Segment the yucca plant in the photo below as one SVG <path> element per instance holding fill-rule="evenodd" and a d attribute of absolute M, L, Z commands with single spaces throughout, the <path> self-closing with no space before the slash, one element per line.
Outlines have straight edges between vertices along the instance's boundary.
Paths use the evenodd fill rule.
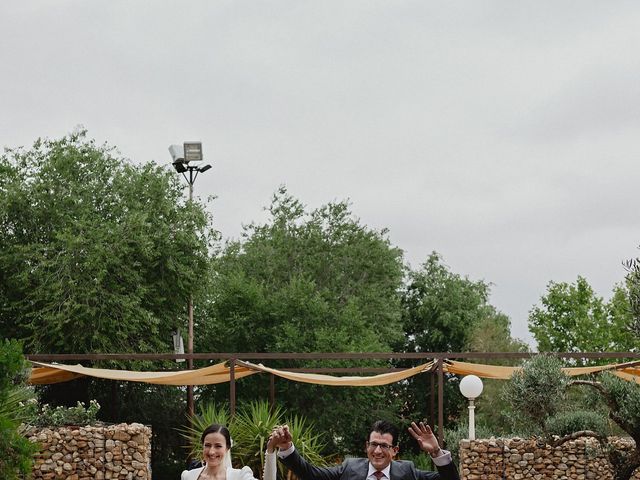
<path fill-rule="evenodd" d="M 232 453 L 234 462 L 251 467 L 255 474 L 262 478 L 265 458 L 264 456 L 268 439 L 274 427 L 283 423 L 282 409 L 278 406 L 272 410 L 267 402 L 261 401 L 256 401 L 242 406 L 232 420 L 230 429 L 234 443 Z"/>
<path fill-rule="evenodd" d="M 314 427 L 313 423 L 308 421 L 302 416 L 295 415 L 294 417 L 288 419 L 285 423 L 288 425 L 292 435 L 292 440 L 296 448 L 305 459 L 318 466 L 324 466 L 329 464 L 328 459 L 322 456 L 321 453 L 325 446 L 320 434 L 314 432 Z"/>
<path fill-rule="evenodd" d="M 0 415 L 9 419 L 18 424 L 30 420 L 31 412 L 30 408 L 29 408 L 32 401 L 37 403 L 32 390 L 26 387 L 14 387 L 9 389 L 3 399 L 0 400 Z"/>
<path fill-rule="evenodd" d="M 231 452 L 234 467 L 249 466 L 257 478 L 262 478 L 264 468 L 266 445 L 271 432 L 276 425 L 288 424 L 290 428 L 296 449 L 310 461 L 317 465 L 327 465 L 327 461 L 320 453 L 324 445 L 319 434 L 314 432 L 314 426 L 303 417 L 296 416 L 286 419 L 280 406 L 272 410 L 268 403 L 263 401 L 256 401 L 240 406 L 235 416 L 231 417 L 226 407 L 220 407 L 210 404 L 201 407 L 198 414 L 191 418 L 190 426 L 180 429 L 181 435 L 190 442 L 190 453 L 193 458 L 200 458 L 202 454 L 202 447 L 200 439 L 203 430 L 213 423 L 225 425 L 229 428 L 233 443 Z M 287 469 L 278 461 L 278 466 L 281 478 L 285 478 Z"/>

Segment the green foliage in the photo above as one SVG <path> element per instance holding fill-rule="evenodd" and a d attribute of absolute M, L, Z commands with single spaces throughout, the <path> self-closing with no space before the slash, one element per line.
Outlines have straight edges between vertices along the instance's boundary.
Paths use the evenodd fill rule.
<path fill-rule="evenodd" d="M 232 436 L 234 441 L 233 456 L 242 465 L 250 465 L 255 472 L 260 472 L 261 477 L 264 467 L 264 454 L 268 438 L 273 428 L 281 422 L 282 411 L 279 407 L 272 411 L 267 402 L 252 402 L 243 406 L 234 417 L 232 423 Z"/>
<path fill-rule="evenodd" d="M 569 411 L 560 412 L 554 416 L 547 419 L 545 430 L 551 435 L 555 435 L 562 437 L 577 432 L 587 430 L 595 432 L 605 432 L 609 429 L 606 417 L 599 412 L 588 410 L 573 410 Z"/>
<path fill-rule="evenodd" d="M 403 270 L 400 250 L 391 247 L 384 231 L 371 231 L 354 220 L 346 202 L 332 203 L 307 213 L 304 206 L 281 188 L 275 195 L 269 211 L 272 217 L 263 225 L 251 224 L 245 228 L 242 241 L 229 243 L 216 261 L 214 284 L 206 301 L 209 319 L 205 337 L 197 340 L 210 351 L 293 351 L 298 352 L 321 351 L 379 351 L 389 348 L 390 341 L 401 339 L 398 291 L 401 285 Z"/>
<path fill-rule="evenodd" d="M 23 339 L 30 353 L 84 353 L 167 352 L 172 350 L 171 333 L 179 327 L 186 331 L 186 306 L 189 296 L 205 288 L 209 265 L 209 250 L 216 236 L 203 204 L 184 201 L 184 185 L 174 171 L 148 163 L 134 164 L 120 157 L 113 148 L 97 145 L 80 131 L 57 140 L 38 140 L 31 148 L 10 150 L 0 157 L 0 320 L 0 331 L 11 337 Z M 153 454 L 158 478 L 175 478 L 183 467 L 173 429 L 181 421 L 183 409 L 179 391 L 172 389 L 120 384 L 116 395 L 99 380 L 78 379 L 71 389 L 67 384 L 38 387 L 42 401 L 54 405 L 72 405 L 95 398 L 108 408 L 99 413 L 102 420 L 147 422 L 153 426 Z M 120 363 L 108 367 L 132 367 Z"/>
<path fill-rule="evenodd" d="M 521 353 L 530 351 L 528 345 L 522 341 L 511 337 L 509 318 L 490 306 L 487 310 L 486 316 L 480 319 L 471 335 L 467 349 L 468 351 L 489 352 L 516 352 Z M 505 412 L 507 404 L 502 395 L 502 391 L 505 386 L 505 382 L 501 380 L 483 379 L 484 388 L 482 394 L 476 401 L 476 418 L 478 423 L 496 436 L 506 436 L 511 433 L 509 417 Z M 519 359 L 507 359 L 501 358 L 488 360 L 482 363 L 506 366 L 517 366 L 523 362 Z M 460 405 L 462 418 L 466 418 L 466 400 Z"/>
<path fill-rule="evenodd" d="M 548 419 L 556 414 L 564 404 L 566 397 L 566 389 L 570 380 L 561 369 L 562 363 L 557 358 L 546 355 L 537 355 L 526 362 L 521 370 L 516 372 L 503 390 L 504 398 L 508 403 L 514 414 L 512 418 L 516 429 L 522 425 L 532 428 L 533 433 L 547 433 L 546 428 Z"/>
<path fill-rule="evenodd" d="M 152 164 L 133 165 L 117 156 L 113 149 L 86 140 L 84 131 L 56 140 L 38 140 L 30 150 L 7 150 L 0 160 L 0 330 L 11 337 L 24 339 L 31 353 L 140 352 L 168 351 L 170 344 L 170 334 L 183 318 L 188 295 L 201 285 L 197 280 L 206 274 L 209 242 L 213 236 L 204 209 L 195 203 L 183 204 L 181 188 L 175 175 Z"/>
<path fill-rule="evenodd" d="M 35 426 L 45 426 L 52 427 L 57 426 L 72 425 L 81 426 L 95 424 L 97 420 L 97 415 L 101 405 L 95 400 L 91 400 L 86 407 L 79 401 L 75 407 L 67 407 L 59 406 L 51 408 L 48 404 L 44 404 L 39 411 L 37 409 L 31 413 L 28 423 Z"/>
<path fill-rule="evenodd" d="M 285 424 L 289 425 L 296 448 L 305 458 L 317 465 L 327 465 L 326 459 L 321 455 L 324 444 L 315 429 L 314 425 L 301 416 L 286 417 L 282 408 L 278 407 L 271 409 L 267 402 L 250 402 L 240 406 L 235 416 L 230 417 L 226 407 L 217 407 L 211 403 L 201 407 L 198 414 L 193 417 L 190 426 L 179 429 L 182 436 L 191 444 L 191 457 L 200 459 L 202 455 L 201 433 L 210 425 L 215 423 L 228 426 L 232 439 L 232 460 L 235 465 L 248 466 L 261 478 L 264 470 L 265 452 L 268 438 L 274 426 Z M 278 464 L 282 478 L 285 478 L 284 465 Z"/>
<path fill-rule="evenodd" d="M 0 342 L 0 394 L 2 398 L 9 393 L 12 387 L 19 385 L 25 382 L 29 375 L 30 369 L 22 354 L 21 344 L 14 340 L 5 339 Z"/>
<path fill-rule="evenodd" d="M 529 328 L 537 342 L 540 350 L 545 352 L 616 351 L 628 351 L 636 349 L 639 345 L 638 338 L 631 331 L 632 316 L 629 304 L 629 292 L 621 286 L 616 286 L 609 302 L 596 295 L 592 288 L 582 276 L 574 284 L 549 282 L 546 294 L 541 297 L 541 306 L 534 306 L 529 315 Z"/>
<path fill-rule="evenodd" d="M 5 417 L 0 416 L 0 478 L 7 480 L 18 480 L 30 475 L 32 467 L 32 456 L 36 450 L 35 445 L 31 443 L 18 432 L 16 425 L 12 421 Z"/>
<path fill-rule="evenodd" d="M 28 399 L 22 384 L 28 369 L 22 353 L 20 344 L 13 340 L 2 340 L 0 344 L 0 478 L 8 480 L 17 480 L 30 475 L 32 466 L 32 456 L 36 451 L 36 445 L 30 442 L 19 433 L 20 421 L 25 415 L 23 402 Z"/>
<path fill-rule="evenodd" d="M 451 271 L 438 253 L 433 252 L 419 270 L 409 272 L 407 285 L 403 295 L 403 321 L 404 341 L 400 349 L 407 352 L 450 351 L 494 351 L 491 347 L 503 348 L 507 351 L 521 351 L 527 349 L 524 344 L 510 337 L 510 320 L 488 303 L 490 290 L 489 285 L 482 281 L 475 281 Z M 403 416 L 414 418 L 427 418 L 427 404 L 424 400 L 425 390 L 429 389 L 423 378 L 412 378 L 402 384 L 394 386 L 404 400 Z M 447 400 L 444 415 L 448 418 L 455 418 L 465 407 L 465 401 L 458 391 L 457 381 L 453 378 L 446 382 L 444 396 Z M 482 401 L 491 402 L 495 395 L 485 395 Z M 404 367 L 409 365 L 405 362 L 397 362 Z M 415 445 L 411 445 L 409 449 L 416 449 Z M 492 405 L 491 411 L 497 411 Z"/>
<path fill-rule="evenodd" d="M 433 252 L 419 271 L 409 272 L 409 282 L 403 298 L 403 319 L 406 351 L 415 352 L 434 351 L 438 352 L 451 351 L 462 351 L 469 342 L 470 336 L 476 326 L 486 315 L 489 287 L 484 281 L 472 281 L 450 271 L 439 254 Z"/>
<path fill-rule="evenodd" d="M 484 310 L 483 314 L 472 330 L 466 347 L 468 351 L 477 352 L 505 352 L 524 353 L 529 351 L 529 347 L 524 341 L 511 337 L 511 323 L 508 316 L 496 310 L 494 306 L 488 305 Z M 521 360 L 497 359 L 495 360 L 489 360 L 488 363 L 499 365 L 512 365 L 517 363 Z"/>
<path fill-rule="evenodd" d="M 638 442 L 640 439 L 640 387 L 637 383 L 623 380 L 608 372 L 601 374 L 601 384 L 604 389 L 609 400 L 608 404 L 612 409 L 610 415 L 614 421 Z"/>
<path fill-rule="evenodd" d="M 0 402 L 0 416 L 10 419 L 18 424 L 27 422 L 34 417 L 37 411 L 37 400 L 34 396 L 34 392 L 31 388 L 18 385 L 9 388 L 3 402 Z"/>
<path fill-rule="evenodd" d="M 404 270 L 401 251 L 391 246 L 385 230 L 377 231 L 367 228 L 354 218 L 346 202 L 331 203 L 310 211 L 282 187 L 275 193 L 266 223 L 246 226 L 242 240 L 228 243 L 215 261 L 211 288 L 196 303 L 202 305 L 207 322 L 199 326 L 197 349 L 201 351 L 300 352 L 370 352 L 389 351 L 403 339 L 400 317 L 400 292 Z M 384 389 L 342 389 L 278 382 L 276 396 L 285 399 L 284 407 L 315 419 L 318 425 L 323 425 L 333 448 L 362 451 L 362 428 L 370 422 L 372 405 L 385 411 L 394 400 Z M 268 388 L 259 379 L 247 378 L 239 395 L 244 401 L 259 398 Z M 328 362 L 313 361 L 302 364 L 287 361 L 287 366 L 325 367 L 353 366 L 353 362 L 337 361 Z M 227 396 L 226 389 L 221 391 L 215 387 L 208 387 L 203 395 L 208 400 L 219 402 Z M 383 366 L 389 362 L 363 361 L 360 366 Z M 280 367 L 283 363 L 273 362 L 269 366 Z M 335 407 L 348 404 L 350 408 Z"/>
<path fill-rule="evenodd" d="M 545 355 L 539 355 L 526 363 L 521 372 L 513 376 L 505 391 L 507 397 L 513 409 L 513 417 L 525 420 L 525 424 L 534 427 L 528 432 L 542 435 L 543 440 L 548 444 L 558 445 L 572 438 L 574 433 L 586 431 L 594 432 L 596 438 L 602 441 L 613 469 L 615 480 L 629 480 L 636 469 L 640 467 L 640 458 L 637 447 L 625 453 L 610 447 L 603 438 L 611 433 L 602 411 L 602 406 L 607 405 L 609 418 L 613 421 L 634 440 L 636 445 L 640 445 L 640 384 L 623 380 L 608 371 L 600 374 L 600 382 L 594 379 L 569 381 L 567 376 L 561 372 L 559 360 Z M 583 408 L 575 408 L 575 403 L 566 401 L 565 389 L 570 386 L 579 386 L 591 389 L 601 398 L 597 402 L 592 395 L 581 396 L 585 400 Z M 584 411 L 584 406 L 591 409 Z"/>
<path fill-rule="evenodd" d="M 625 280 L 625 284 L 627 289 L 632 318 L 630 329 L 632 331 L 636 338 L 640 338 L 640 258 L 636 258 L 625 261 L 625 267 L 628 273 Z"/>

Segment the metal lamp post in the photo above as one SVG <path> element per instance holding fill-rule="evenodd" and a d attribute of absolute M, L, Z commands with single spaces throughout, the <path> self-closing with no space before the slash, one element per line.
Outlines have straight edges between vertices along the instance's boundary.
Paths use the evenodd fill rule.
<path fill-rule="evenodd" d="M 188 199 L 190 203 L 193 199 L 193 186 L 199 173 L 203 173 L 211 168 L 209 164 L 200 166 L 196 164 L 203 161 L 202 146 L 202 142 L 184 142 L 182 146 L 178 145 L 170 145 L 169 151 L 172 157 L 172 163 L 175 170 L 183 175 L 189 186 L 189 194 Z M 193 298 L 190 293 L 188 301 L 188 331 L 187 354 L 193 354 L 193 340 L 194 336 L 193 319 Z M 195 411 L 194 406 L 194 394 L 193 385 L 188 385 L 187 390 L 187 402 L 188 412 L 192 417 Z M 188 369 L 193 369 L 193 359 L 188 357 L 187 364 Z"/>
<path fill-rule="evenodd" d="M 481 379 L 475 375 L 466 375 L 461 381 L 459 386 L 461 394 L 469 400 L 469 404 L 468 408 L 469 412 L 469 440 L 475 440 L 475 399 L 480 396 L 483 390 L 483 384 Z"/>

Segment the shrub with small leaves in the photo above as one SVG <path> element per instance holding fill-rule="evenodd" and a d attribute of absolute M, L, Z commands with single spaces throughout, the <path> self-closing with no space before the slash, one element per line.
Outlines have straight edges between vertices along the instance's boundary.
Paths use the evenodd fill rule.
<path fill-rule="evenodd" d="M 607 419 L 600 413 L 592 411 L 578 410 L 559 413 L 548 419 L 545 427 L 548 433 L 552 435 L 562 436 L 569 435 L 575 432 L 583 431 L 606 432 L 608 428 Z"/>
<path fill-rule="evenodd" d="M 91 400 L 86 408 L 80 401 L 73 407 L 58 406 L 52 409 L 48 404 L 44 404 L 40 410 L 36 412 L 28 422 L 32 425 L 37 426 L 49 426 L 47 427 L 70 425 L 87 425 L 97 423 L 97 414 L 100 408 L 99 403 L 95 400 Z"/>
<path fill-rule="evenodd" d="M 561 369 L 562 363 L 558 358 L 547 355 L 537 355 L 526 362 L 522 369 L 513 374 L 510 380 L 503 390 L 503 397 L 516 415 L 511 417 L 516 429 L 525 426 L 531 427 L 533 433 L 541 433 L 545 432 L 547 420 L 558 412 L 564 404 L 566 397 L 566 390 L 569 383 L 569 378 Z"/>

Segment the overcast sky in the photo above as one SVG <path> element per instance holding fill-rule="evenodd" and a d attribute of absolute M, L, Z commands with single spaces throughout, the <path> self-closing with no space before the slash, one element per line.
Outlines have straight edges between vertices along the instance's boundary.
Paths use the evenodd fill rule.
<path fill-rule="evenodd" d="M 350 199 L 354 213 L 370 228 L 389 228 L 392 243 L 404 250 L 406 260 L 415 268 L 435 249 L 454 272 L 493 283 L 491 302 L 512 319 L 512 334 L 530 342 L 526 317 L 551 280 L 573 282 L 581 274 L 605 298 L 625 274 L 621 261 L 639 255 L 640 141 L 640 2 L 634 1 L 334 1 L 63 1 L 14 0 L 0 3 L 0 67 L 0 146 L 30 146 L 37 137 L 59 138 L 82 124 L 98 142 L 108 142 L 133 161 L 170 164 L 169 144 L 201 139 L 206 159 L 214 167 L 196 180 L 196 195 L 218 195 L 212 205 L 216 226 L 225 237 L 238 237 L 243 224 L 264 219 L 263 208 L 281 183 L 312 209 L 333 200 Z"/>

